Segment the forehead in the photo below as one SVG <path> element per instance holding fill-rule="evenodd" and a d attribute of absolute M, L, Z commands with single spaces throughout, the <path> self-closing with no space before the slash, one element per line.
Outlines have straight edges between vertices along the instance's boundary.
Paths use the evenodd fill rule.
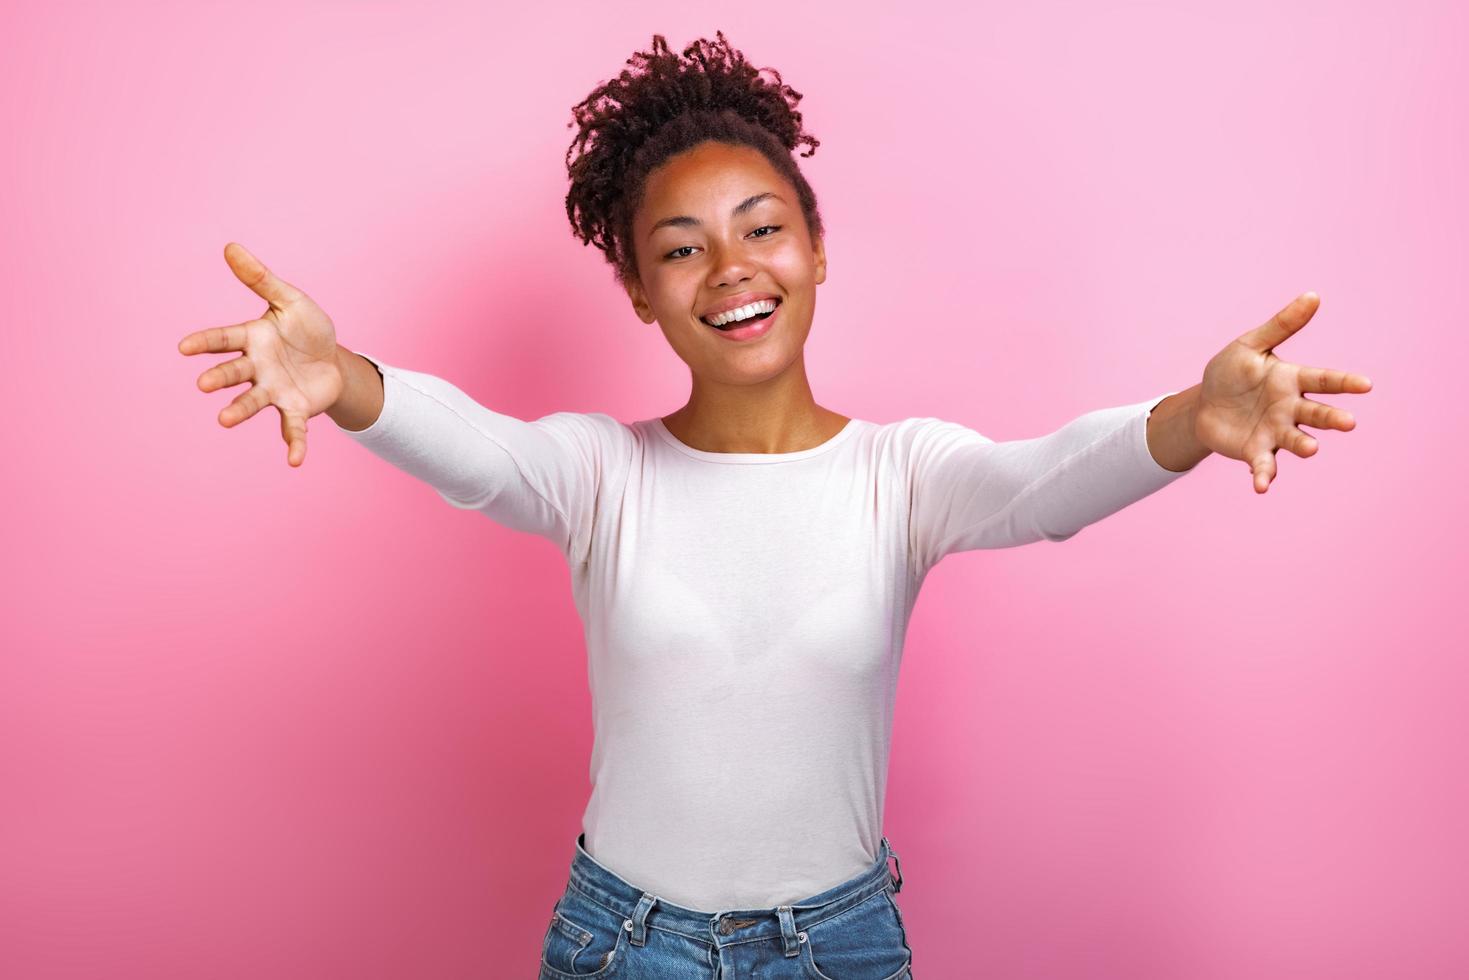
<path fill-rule="evenodd" d="M 707 142 L 672 157 L 650 173 L 645 185 L 642 205 L 639 210 L 639 223 L 650 223 L 667 214 L 680 213 L 715 212 L 717 217 L 728 213 L 729 207 L 752 194 L 767 191 L 785 193 L 789 186 L 761 152 L 751 147 Z"/>

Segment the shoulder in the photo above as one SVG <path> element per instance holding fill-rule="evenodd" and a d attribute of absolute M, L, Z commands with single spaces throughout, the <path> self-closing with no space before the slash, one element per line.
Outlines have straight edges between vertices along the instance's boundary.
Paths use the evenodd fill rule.
<path fill-rule="evenodd" d="M 603 412 L 582 412 L 558 411 L 538 418 L 532 424 L 548 433 L 579 456 L 596 466 L 607 466 L 629 457 L 638 438 L 632 427 Z"/>
<path fill-rule="evenodd" d="M 961 423 L 934 417 L 911 417 L 877 425 L 876 438 L 908 458 L 921 459 L 935 453 L 942 453 L 960 446 L 988 444 L 994 441 L 972 428 Z"/>

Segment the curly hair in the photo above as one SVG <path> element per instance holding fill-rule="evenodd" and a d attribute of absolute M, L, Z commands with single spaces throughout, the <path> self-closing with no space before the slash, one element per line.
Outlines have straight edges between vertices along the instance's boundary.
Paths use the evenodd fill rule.
<path fill-rule="evenodd" d="M 809 145 L 804 157 L 812 156 L 820 142 L 802 129 L 802 115 L 795 107 L 803 95 L 782 82 L 773 68 L 756 68 L 717 31 L 715 42 L 701 37 L 678 55 L 671 52 L 663 35 L 653 35 L 652 51 L 638 52 L 625 63 L 632 67 L 594 89 L 573 111 L 578 131 L 565 155 L 571 185 L 565 204 L 575 237 L 602 250 L 620 282 L 637 280 L 636 258 L 632 245 L 632 220 L 642 200 L 648 175 L 670 157 L 710 140 L 756 148 L 795 187 L 812 239 L 822 236 L 824 229 L 814 193 L 791 156 L 798 146 Z M 774 81 L 761 76 L 769 71 Z"/>

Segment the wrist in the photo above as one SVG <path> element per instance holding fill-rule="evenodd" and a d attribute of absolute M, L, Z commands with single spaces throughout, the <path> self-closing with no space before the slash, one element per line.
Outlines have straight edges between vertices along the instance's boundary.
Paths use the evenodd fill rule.
<path fill-rule="evenodd" d="M 336 408 L 347 399 L 352 386 L 353 372 L 349 359 L 354 354 L 338 343 L 333 354 L 335 364 L 341 380 L 341 388 L 335 401 L 328 411 Z"/>
<path fill-rule="evenodd" d="M 1185 472 L 1212 453 L 1197 435 L 1198 412 L 1201 386 L 1196 385 L 1167 397 L 1155 406 L 1147 420 L 1147 441 L 1149 450 L 1155 461 L 1164 468 L 1174 472 Z"/>
<path fill-rule="evenodd" d="M 385 400 L 385 385 L 381 370 L 373 361 L 338 344 L 334 357 L 341 377 L 341 389 L 334 403 L 326 410 L 326 414 L 341 428 L 357 431 L 370 427 L 380 415 Z"/>

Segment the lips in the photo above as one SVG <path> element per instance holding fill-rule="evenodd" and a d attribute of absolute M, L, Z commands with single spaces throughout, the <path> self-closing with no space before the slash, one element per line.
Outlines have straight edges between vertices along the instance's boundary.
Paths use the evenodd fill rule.
<path fill-rule="evenodd" d="M 778 305 L 782 302 L 782 298 L 774 294 L 761 292 L 746 292 L 729 297 L 706 309 L 699 315 L 699 319 L 709 325 L 709 318 L 762 300 L 772 300 Z"/>
<path fill-rule="evenodd" d="M 762 295 L 751 300 L 747 300 L 732 305 L 724 303 L 700 317 L 698 321 L 707 326 L 714 326 L 715 331 L 722 329 L 730 329 L 750 323 L 758 317 L 748 317 L 736 323 L 729 323 L 725 326 L 715 326 L 710 323 L 710 318 L 731 310 L 736 310 L 753 303 L 758 303 L 762 300 L 769 300 L 776 305 L 776 310 L 780 309 L 781 301 L 779 295 Z M 766 320 L 777 313 L 772 312 L 764 315 Z"/>
<path fill-rule="evenodd" d="M 734 342 L 753 342 L 770 333 L 777 319 L 781 314 L 781 304 L 777 302 L 775 311 L 763 317 L 753 317 L 732 325 L 727 328 L 710 327 L 721 339 Z"/>

